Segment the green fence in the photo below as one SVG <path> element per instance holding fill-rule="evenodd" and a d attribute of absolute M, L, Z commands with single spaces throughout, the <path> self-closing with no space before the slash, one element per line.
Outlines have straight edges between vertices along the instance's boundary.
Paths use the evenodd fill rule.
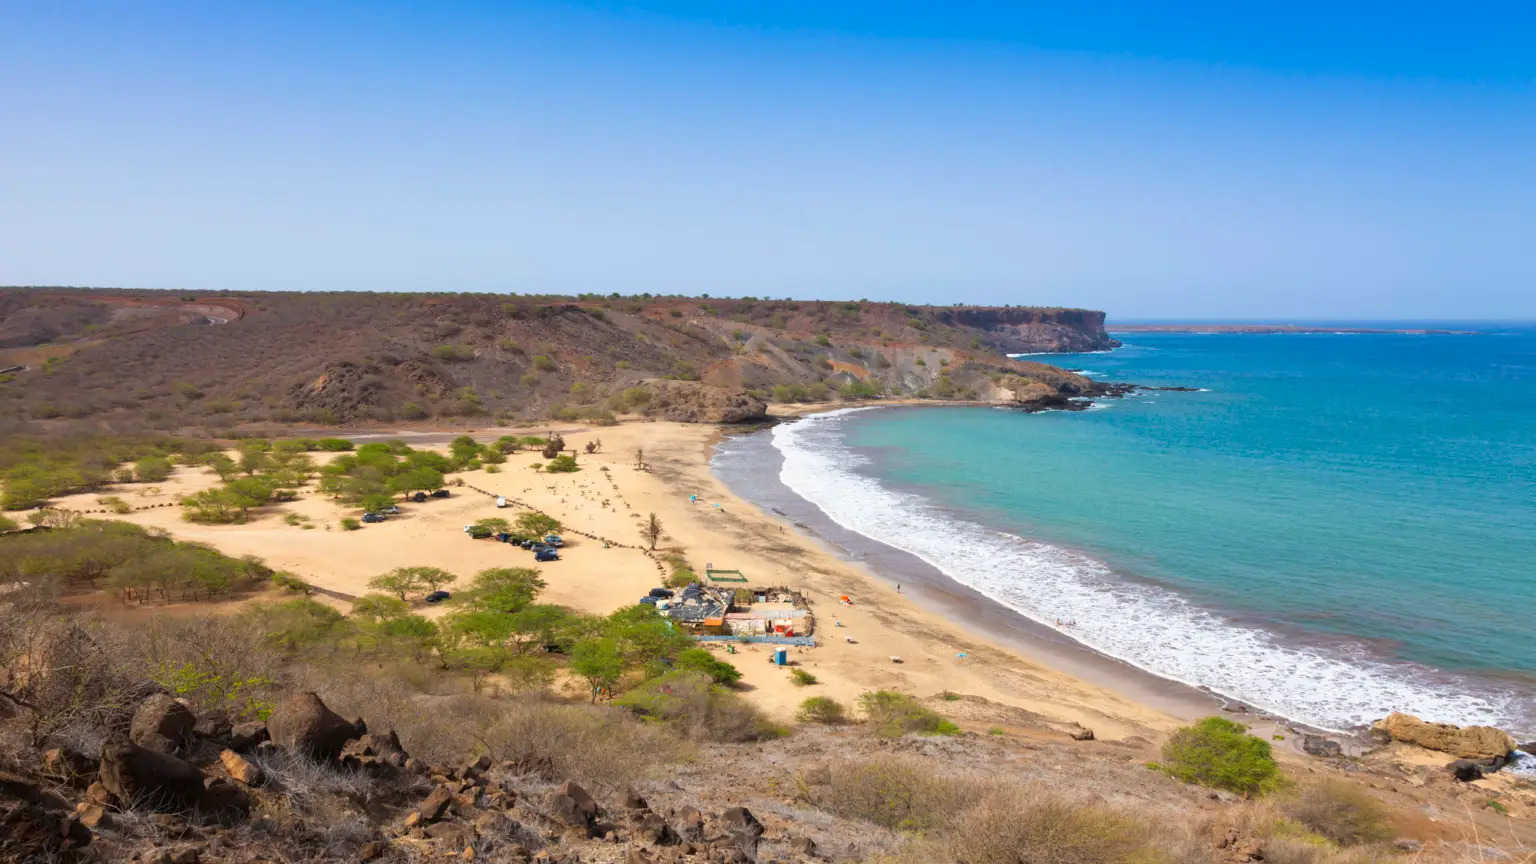
<path fill-rule="evenodd" d="M 707 569 L 705 574 L 708 581 L 713 582 L 744 583 L 749 581 L 742 572 L 738 570 L 725 570 Z"/>

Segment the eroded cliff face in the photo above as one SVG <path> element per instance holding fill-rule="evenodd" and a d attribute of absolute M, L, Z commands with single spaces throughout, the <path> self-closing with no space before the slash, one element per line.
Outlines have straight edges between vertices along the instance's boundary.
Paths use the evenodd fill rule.
<path fill-rule="evenodd" d="M 950 319 L 945 323 L 987 331 L 998 346 L 1011 353 L 1071 353 L 1104 350 L 1116 347 L 1121 343 L 1109 337 L 1104 328 L 1105 312 L 1077 309 L 1050 309 L 959 307 L 940 312 L 937 317 Z"/>

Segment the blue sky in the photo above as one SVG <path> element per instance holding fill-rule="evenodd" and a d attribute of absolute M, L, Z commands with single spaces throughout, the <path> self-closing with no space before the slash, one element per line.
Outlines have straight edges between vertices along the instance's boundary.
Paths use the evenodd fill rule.
<path fill-rule="evenodd" d="M 311 289 L 655 292 L 1091 306 L 1123 318 L 1536 318 L 1536 4 L 1275 4 L 1270 12 L 1230 3 L 705 2 L 573 3 L 52 3 L 0 1 L 0 284 L 77 284 L 198 289 Z"/>

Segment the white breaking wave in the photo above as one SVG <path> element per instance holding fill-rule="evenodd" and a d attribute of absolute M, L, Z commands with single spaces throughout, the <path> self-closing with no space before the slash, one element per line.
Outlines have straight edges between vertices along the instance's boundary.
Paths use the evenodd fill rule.
<path fill-rule="evenodd" d="M 839 431 L 844 417 L 863 408 L 830 412 L 774 427 L 772 442 L 784 457 L 780 481 L 844 528 L 918 557 L 949 577 L 1044 625 L 1059 619 L 1077 622 L 1068 634 L 1096 650 L 1172 680 L 1210 689 L 1291 719 L 1334 731 L 1369 723 L 1397 709 L 1442 723 L 1507 725 L 1514 695 L 1475 695 L 1449 681 L 1431 682 L 1429 669 L 1371 659 L 1361 647 L 1354 656 L 1283 644 L 1272 633 L 1230 622 L 1162 588 L 1123 581 L 1104 564 L 1072 550 L 1003 533 L 953 516 L 920 496 L 892 490 L 850 469 L 868 461 L 843 445 Z"/>
<path fill-rule="evenodd" d="M 1103 350 L 1072 352 L 1035 352 L 1011 353 L 1004 355 L 1010 358 L 1041 356 L 1061 356 L 1065 354 L 1111 354 L 1116 349 L 1101 349 Z"/>

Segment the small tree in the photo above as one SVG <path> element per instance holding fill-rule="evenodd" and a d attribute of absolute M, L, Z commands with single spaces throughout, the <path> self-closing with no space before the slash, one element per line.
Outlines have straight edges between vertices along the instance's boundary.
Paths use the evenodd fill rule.
<path fill-rule="evenodd" d="M 134 476 L 139 482 L 152 483 L 164 482 L 171 475 L 172 465 L 168 459 L 161 457 L 145 457 L 134 464 Z"/>
<path fill-rule="evenodd" d="M 613 688 L 624 674 L 625 664 L 613 639 L 598 639 L 578 643 L 572 651 L 570 665 L 571 671 L 588 682 L 592 701 L 595 705 L 599 695 L 606 693 L 611 697 Z"/>
<path fill-rule="evenodd" d="M 409 593 L 420 589 L 422 584 L 418 575 L 414 572 L 416 568 L 406 568 L 402 567 L 373 578 L 368 583 L 368 588 L 394 595 L 404 602 Z"/>
<path fill-rule="evenodd" d="M 240 469 L 233 459 L 222 453 L 214 453 L 208 457 L 207 464 L 224 482 L 228 482 L 239 476 Z"/>
<path fill-rule="evenodd" d="M 516 613 L 529 606 L 546 586 L 537 569 L 529 568 L 493 568 L 479 571 L 473 578 L 471 592 L 466 599 L 471 607 L 493 611 L 499 614 Z"/>
<path fill-rule="evenodd" d="M 475 521 L 474 528 L 479 530 L 488 532 L 492 534 L 510 531 L 511 525 L 506 519 L 498 517 L 488 517 Z"/>
<path fill-rule="evenodd" d="M 546 514 L 535 512 L 529 512 L 518 516 L 517 527 L 520 532 L 533 536 L 542 537 L 549 534 L 557 534 L 564 528 L 560 521 Z"/>
<path fill-rule="evenodd" d="M 645 466 L 645 450 L 643 446 L 637 446 L 634 451 L 635 463 L 636 467 L 643 470 Z"/>
<path fill-rule="evenodd" d="M 414 567 L 409 569 L 415 573 L 418 580 L 429 592 L 438 590 L 457 581 L 458 577 L 450 572 L 434 567 Z"/>
<path fill-rule="evenodd" d="M 656 513 L 651 512 L 640 528 L 642 537 L 648 544 L 650 549 L 654 550 L 664 535 L 662 524 Z"/>

